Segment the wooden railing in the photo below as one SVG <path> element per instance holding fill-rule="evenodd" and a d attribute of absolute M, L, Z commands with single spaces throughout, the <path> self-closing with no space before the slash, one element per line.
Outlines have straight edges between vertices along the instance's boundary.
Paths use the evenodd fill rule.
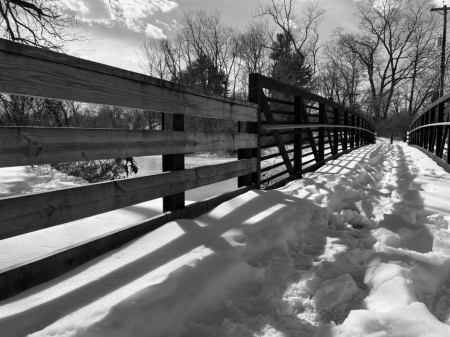
<path fill-rule="evenodd" d="M 450 165 L 450 157 L 448 152 L 450 141 L 450 135 L 449 128 L 450 128 L 448 103 L 450 100 L 450 94 L 447 94 L 429 106 L 419 115 L 418 115 L 410 125 L 410 129 L 408 137 L 408 142 L 409 144 L 418 146 L 444 160 Z"/>
<path fill-rule="evenodd" d="M 157 216 L 52 253 L 44 258 L 25 262 L 0 271 L 0 299 L 6 298 L 58 276 L 90 260 L 122 245 L 170 221 L 181 218 L 192 219 L 212 209 L 221 203 L 277 178 L 280 174 L 265 177 L 269 169 L 261 167 L 261 161 L 281 155 L 288 174 L 297 177 L 308 170 L 313 170 L 332 158 L 374 141 L 373 128 L 365 119 L 330 101 L 310 93 L 257 74 L 250 75 L 249 102 L 227 98 L 218 95 L 78 58 L 0 39 L 0 93 L 109 105 L 156 111 L 163 113 L 163 130 L 131 130 L 28 127 L 0 127 L 0 167 L 5 167 L 158 155 L 162 155 L 162 173 L 154 175 L 91 184 L 78 187 L 12 197 L 0 198 L 0 245 L 2 240 L 158 198 L 163 198 L 163 213 Z M 187 153 L 238 148 L 238 160 L 224 164 L 185 169 L 183 156 Z M 238 181 L 238 189 L 185 207 L 185 191 L 236 177 Z M 184 119 L 186 115 L 225 120 L 238 121 L 239 132 L 184 132 Z M 261 157 L 261 148 L 276 146 L 279 152 Z M 315 158 L 310 162 L 302 162 L 305 149 L 309 149 Z M 273 117 L 273 114 L 291 116 L 290 125 Z M 286 135 L 292 135 L 292 149 L 287 148 Z M 268 135 L 273 138 L 273 143 L 261 141 Z M 275 105 L 293 107 L 277 111 Z M 275 92 L 285 95 L 282 99 Z"/>
<path fill-rule="evenodd" d="M 86 186 L 0 199 L 0 240 L 54 226 L 158 198 L 163 198 L 163 214 L 126 228 L 60 251 L 41 260 L 31 262 L 0 272 L 0 298 L 6 298 L 26 289 L 55 277 L 89 260 L 136 238 L 169 221 L 181 218 L 194 218 L 210 210 L 219 204 L 251 189 L 260 187 L 253 183 L 252 174 L 257 171 L 257 159 L 251 155 L 256 153 L 258 136 L 254 133 L 196 132 L 184 132 L 184 115 L 237 121 L 250 124 L 257 124 L 257 106 L 249 102 L 231 99 L 124 70 L 69 56 L 0 39 L 0 93 L 31 96 L 142 109 L 163 112 L 164 131 L 23 127 L 0 127 L 0 167 L 6 167 L 156 155 L 163 155 L 162 166 L 164 173 L 153 175 L 92 184 Z M 239 148 L 240 160 L 223 164 L 184 169 L 184 153 L 218 150 Z M 239 189 L 185 207 L 184 191 L 240 176 Z"/>
<path fill-rule="evenodd" d="M 336 158 L 358 147 L 370 144 L 375 142 L 374 127 L 367 119 L 343 106 L 317 95 L 258 74 L 251 74 L 249 82 L 250 101 L 258 104 L 259 111 L 262 115 L 261 130 L 261 149 L 277 148 L 277 152 L 264 155 L 259 159 L 263 162 L 281 157 L 283 161 L 279 163 L 267 165 L 263 164 L 261 169 L 262 175 L 260 183 L 265 188 L 275 188 L 283 185 L 290 180 L 300 178 L 303 173 L 314 171 L 328 161 Z M 270 174 L 275 168 L 283 167 L 283 171 Z"/>

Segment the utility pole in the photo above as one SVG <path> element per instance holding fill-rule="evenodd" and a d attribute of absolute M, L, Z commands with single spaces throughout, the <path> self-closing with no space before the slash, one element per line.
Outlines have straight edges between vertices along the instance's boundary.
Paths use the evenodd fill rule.
<path fill-rule="evenodd" d="M 444 89 L 445 67 L 445 59 L 446 37 L 447 15 L 447 11 L 450 10 L 447 6 L 448 5 L 445 5 L 441 8 L 432 8 L 431 11 L 435 11 L 439 13 L 444 15 L 443 36 L 442 43 L 441 60 L 441 64 L 440 71 L 441 69 L 440 86 L 440 96 L 441 98 L 444 94 Z"/>

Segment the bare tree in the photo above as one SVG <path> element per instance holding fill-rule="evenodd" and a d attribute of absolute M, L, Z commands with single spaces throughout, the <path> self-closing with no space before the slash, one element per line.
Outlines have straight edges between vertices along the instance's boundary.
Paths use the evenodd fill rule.
<path fill-rule="evenodd" d="M 358 2 L 356 15 L 360 20 L 360 28 L 364 33 L 360 35 L 338 33 L 343 46 L 358 54 L 360 58 L 366 66 L 371 90 L 375 116 L 376 120 L 386 117 L 391 106 L 391 101 L 397 86 L 412 79 L 416 79 L 421 64 L 426 65 L 420 61 L 428 59 L 429 52 L 427 47 L 437 32 L 432 30 L 434 18 L 429 15 L 429 10 L 432 4 L 431 0 L 414 0 L 410 1 L 394 0 L 362 0 Z M 415 90 L 415 84 L 411 90 Z"/>
<path fill-rule="evenodd" d="M 87 37 L 68 33 L 66 30 L 77 27 L 77 22 L 75 18 L 68 14 L 63 14 L 64 5 L 59 0 L 0 0 L 0 29 L 3 33 L 4 37 L 13 41 L 59 51 L 62 51 L 67 43 L 71 41 L 83 40 Z"/>
<path fill-rule="evenodd" d="M 265 4 L 258 4 L 256 12 L 256 17 L 270 17 L 284 36 L 288 38 L 294 50 L 298 55 L 302 55 L 306 61 L 307 65 L 312 69 L 312 75 L 316 72 L 318 52 L 320 48 L 319 41 L 318 27 L 323 18 L 325 11 L 318 8 L 318 4 L 311 2 L 307 5 L 302 7 L 300 16 L 297 17 L 297 0 L 270 0 Z"/>
<path fill-rule="evenodd" d="M 319 86 L 322 90 L 322 94 L 345 106 L 349 105 L 351 109 L 357 109 L 357 98 L 361 93 L 363 83 L 366 77 L 365 66 L 358 55 L 350 50 L 342 47 L 337 39 L 332 39 L 326 42 L 324 50 L 324 61 L 319 69 Z"/>

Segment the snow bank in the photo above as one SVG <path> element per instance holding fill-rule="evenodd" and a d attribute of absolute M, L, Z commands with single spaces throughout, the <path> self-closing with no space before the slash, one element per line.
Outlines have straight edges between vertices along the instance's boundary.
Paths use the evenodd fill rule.
<path fill-rule="evenodd" d="M 450 227 L 450 176 L 420 151 L 401 144 L 377 144 L 359 149 L 330 162 L 318 170 L 275 191 L 251 191 L 225 203 L 196 219 L 173 222 L 46 284 L 36 287 L 10 299 L 0 302 L 0 331 L 6 331 L 8 336 L 314 336 L 450 336 Z"/>

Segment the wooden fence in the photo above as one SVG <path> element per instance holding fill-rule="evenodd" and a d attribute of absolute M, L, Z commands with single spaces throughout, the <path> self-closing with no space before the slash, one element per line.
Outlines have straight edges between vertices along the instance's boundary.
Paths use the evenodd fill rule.
<path fill-rule="evenodd" d="M 301 178 L 303 173 L 314 171 L 327 162 L 340 156 L 358 147 L 370 144 L 375 142 L 375 129 L 369 121 L 360 115 L 337 103 L 296 87 L 291 86 L 259 74 L 251 74 L 249 81 L 250 101 L 257 103 L 261 114 L 261 150 L 277 147 L 278 151 L 262 155 L 260 159 L 263 164 L 261 170 L 262 175 L 260 183 L 265 188 L 276 188 L 293 179 Z M 275 164 L 266 163 L 280 156 L 283 161 Z M 283 168 L 280 172 L 270 173 L 279 167 Z"/>
<path fill-rule="evenodd" d="M 450 165 L 450 157 L 448 153 L 450 142 L 450 135 L 449 128 L 450 128 L 448 103 L 450 100 L 450 94 L 447 94 L 426 108 L 421 114 L 417 116 L 411 124 L 408 139 L 409 144 L 418 146 L 423 148 L 429 152 L 444 160 Z"/>
<path fill-rule="evenodd" d="M 163 214 L 53 253 L 41 259 L 25 262 L 0 272 L 0 299 L 6 298 L 56 277 L 92 259 L 116 248 L 170 221 L 182 218 L 194 218 L 212 209 L 221 203 L 282 176 L 278 173 L 267 178 L 266 174 L 275 166 L 261 168 L 261 161 L 281 156 L 286 169 L 284 173 L 299 176 L 307 170 L 313 170 L 332 158 L 374 141 L 373 128 L 365 119 L 332 102 L 321 97 L 257 74 L 250 75 L 250 102 L 226 98 L 218 95 L 78 58 L 0 39 L 0 93 L 39 97 L 151 110 L 163 113 L 164 131 L 29 127 L 0 127 L 0 167 L 6 167 L 156 155 L 162 155 L 162 173 L 154 175 L 91 184 L 84 186 L 4 198 L 0 198 L 0 245 L 2 240 L 158 198 L 163 198 Z M 238 160 L 229 163 L 185 169 L 183 156 L 187 153 L 238 148 Z M 239 131 L 234 133 L 218 132 L 213 133 L 184 131 L 184 119 L 185 115 L 238 121 Z M 184 191 L 238 177 L 238 189 L 185 207 Z M 310 149 L 314 157 L 312 161 L 302 162 L 304 149 Z M 275 146 L 278 152 L 261 157 L 261 150 Z M 291 116 L 290 120 L 274 118 L 273 114 Z M 268 135 L 273 138 L 273 142 L 260 143 Z M 283 105 L 291 107 L 284 110 L 274 108 Z M 275 92 L 285 95 L 280 99 Z M 290 134 L 293 140 L 285 141 Z M 289 177 L 278 183 L 288 181 Z"/>

